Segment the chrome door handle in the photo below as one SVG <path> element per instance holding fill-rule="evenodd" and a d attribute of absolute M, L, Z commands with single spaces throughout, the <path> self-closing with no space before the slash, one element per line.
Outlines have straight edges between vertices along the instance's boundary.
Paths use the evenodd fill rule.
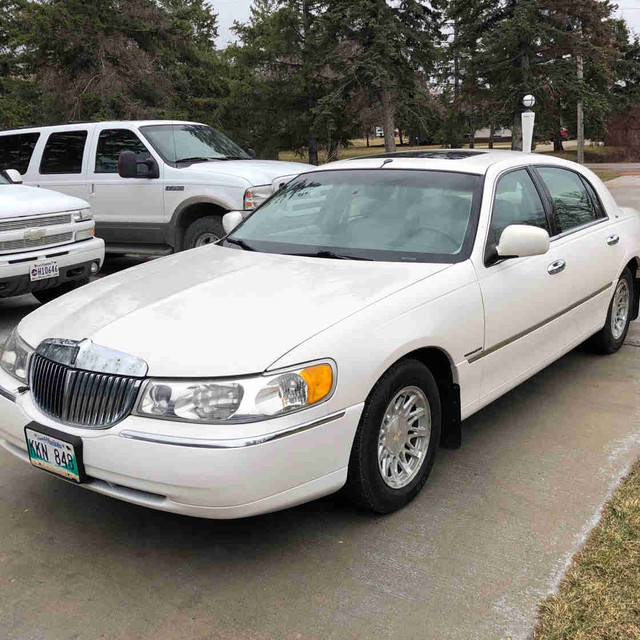
<path fill-rule="evenodd" d="M 607 244 L 610 246 L 616 245 L 619 242 L 620 238 L 617 234 L 612 234 L 614 235 L 610 235 L 607 239 Z"/>
<path fill-rule="evenodd" d="M 564 259 L 559 259 L 550 264 L 547 269 L 548 273 L 552 275 L 559 273 L 565 269 L 566 263 Z"/>

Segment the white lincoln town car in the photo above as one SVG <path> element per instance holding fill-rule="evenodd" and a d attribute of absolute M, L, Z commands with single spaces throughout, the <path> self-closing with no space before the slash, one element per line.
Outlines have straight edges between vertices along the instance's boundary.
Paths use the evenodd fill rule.
<path fill-rule="evenodd" d="M 357 505 L 379 513 L 395 511 L 417 495 L 427 479 L 439 446 L 458 447 L 461 440 L 461 421 L 587 339 L 601 353 L 613 353 L 622 346 L 631 320 L 639 316 L 640 214 L 617 205 L 603 183 L 589 169 L 556 158 L 518 153 L 445 150 L 394 154 L 338 162 L 301 175 L 278 191 L 245 220 L 233 211 L 225 216 L 226 238 L 221 242 L 157 260 L 100 280 L 47 304 L 21 321 L 3 349 L 0 373 L 0 445 L 25 462 L 94 491 L 156 509 L 209 518 L 243 517 L 289 507 L 342 489 Z"/>

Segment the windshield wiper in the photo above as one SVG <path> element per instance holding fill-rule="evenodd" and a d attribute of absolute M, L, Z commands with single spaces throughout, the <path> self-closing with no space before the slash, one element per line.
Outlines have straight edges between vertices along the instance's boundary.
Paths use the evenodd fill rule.
<path fill-rule="evenodd" d="M 249 159 L 249 158 L 242 156 L 222 156 L 224 157 L 217 158 L 215 159 L 224 160 L 245 160 Z"/>
<path fill-rule="evenodd" d="M 211 160 L 216 160 L 220 158 L 210 157 L 187 157 L 185 158 L 181 158 L 174 161 L 175 163 L 188 162 L 205 162 Z"/>
<path fill-rule="evenodd" d="M 342 254 L 338 254 L 332 251 L 328 250 L 321 250 L 316 252 L 288 254 L 303 257 L 315 257 L 335 259 L 346 260 L 358 260 L 370 261 L 374 260 L 371 258 Z"/>
<path fill-rule="evenodd" d="M 230 238 L 226 237 L 224 241 L 234 245 L 236 245 L 247 251 L 255 251 L 257 250 L 243 240 L 234 238 Z"/>

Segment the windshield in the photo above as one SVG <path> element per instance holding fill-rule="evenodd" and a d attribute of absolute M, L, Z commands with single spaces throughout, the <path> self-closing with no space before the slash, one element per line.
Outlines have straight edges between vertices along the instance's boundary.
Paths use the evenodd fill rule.
<path fill-rule="evenodd" d="M 239 159 L 249 159 L 248 155 L 237 145 L 220 132 L 208 126 L 196 124 L 167 124 L 143 126 L 140 129 L 154 148 L 166 162 L 177 163 L 184 161 L 194 162 L 212 160 Z"/>
<path fill-rule="evenodd" d="M 229 243 L 264 252 L 319 255 L 323 257 L 365 259 L 388 261 L 455 262 L 468 258 L 477 222 L 482 180 L 481 176 L 450 172 L 419 170 L 397 170 L 384 168 L 372 170 L 336 170 L 303 174 L 273 196 L 227 238 Z"/>

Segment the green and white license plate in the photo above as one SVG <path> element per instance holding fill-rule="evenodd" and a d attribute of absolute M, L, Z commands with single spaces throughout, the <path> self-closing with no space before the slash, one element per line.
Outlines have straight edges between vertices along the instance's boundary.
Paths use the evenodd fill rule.
<path fill-rule="evenodd" d="M 36 281 L 46 279 L 59 277 L 59 268 L 56 261 L 37 261 L 31 264 L 30 277 L 31 281 Z"/>
<path fill-rule="evenodd" d="M 35 423 L 31 423 L 25 427 L 25 435 L 30 463 L 39 468 L 77 483 L 81 483 L 84 478 L 84 471 L 82 459 L 82 439 Z"/>

